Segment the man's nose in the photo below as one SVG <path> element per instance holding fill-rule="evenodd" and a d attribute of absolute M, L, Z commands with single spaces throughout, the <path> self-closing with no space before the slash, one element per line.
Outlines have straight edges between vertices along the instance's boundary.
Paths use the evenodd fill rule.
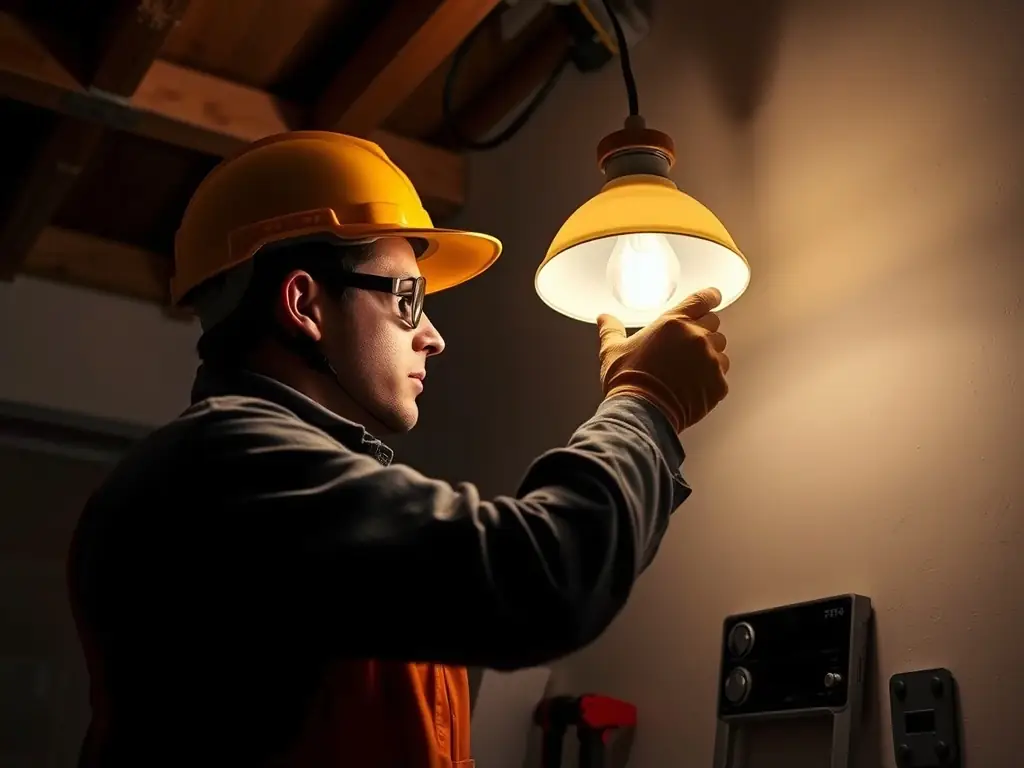
<path fill-rule="evenodd" d="M 417 351 L 425 351 L 428 357 L 439 354 L 443 351 L 446 345 L 444 339 L 430 320 L 428 316 L 424 313 L 421 319 L 419 330 L 417 337 Z"/>

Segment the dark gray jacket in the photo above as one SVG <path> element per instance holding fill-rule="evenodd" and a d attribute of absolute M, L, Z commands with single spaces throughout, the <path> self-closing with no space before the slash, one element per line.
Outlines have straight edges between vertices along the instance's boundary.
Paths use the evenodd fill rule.
<path fill-rule="evenodd" d="M 511 669 L 549 662 L 593 642 L 623 606 L 638 575 L 653 558 L 670 517 L 690 492 L 679 473 L 684 453 L 666 418 L 640 398 L 613 397 L 576 431 L 567 446 L 549 451 L 532 463 L 516 494 L 485 501 L 471 483 L 452 486 L 392 461 L 392 451 L 357 424 L 338 417 L 294 390 L 262 375 L 199 370 L 189 410 L 150 437 L 114 471 L 83 512 L 69 562 L 71 595 L 96 686 L 102 678 L 104 700 L 132 702 L 131 711 L 118 713 L 119 720 L 178 717 L 247 733 L 294 727 L 300 714 L 282 711 L 312 686 L 329 659 L 365 657 Z"/>

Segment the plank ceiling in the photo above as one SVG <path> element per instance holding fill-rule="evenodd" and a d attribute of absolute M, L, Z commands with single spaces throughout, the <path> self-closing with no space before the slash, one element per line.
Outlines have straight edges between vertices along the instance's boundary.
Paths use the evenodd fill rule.
<path fill-rule="evenodd" d="M 460 208 L 465 198 L 465 159 L 444 124 L 441 94 L 454 52 L 472 31 L 482 24 L 462 65 L 454 94 L 455 113 L 463 135 L 482 137 L 530 94 L 565 56 L 569 38 L 547 8 L 510 39 L 501 32 L 499 0 L 19 0 L 0 0 L 0 118 L 7 135 L 0 148 L 0 280 L 27 274 L 166 304 L 174 232 L 195 185 L 219 160 L 258 138 L 296 128 L 320 128 L 371 137 L 412 177 L 434 219 L 442 221 Z"/>

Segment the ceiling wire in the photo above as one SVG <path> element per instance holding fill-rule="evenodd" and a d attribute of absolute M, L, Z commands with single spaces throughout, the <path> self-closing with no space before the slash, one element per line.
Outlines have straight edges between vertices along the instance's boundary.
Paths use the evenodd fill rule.
<path fill-rule="evenodd" d="M 487 24 L 486 20 L 476 26 L 462 42 L 455 52 L 444 82 L 442 94 L 442 117 L 445 129 L 461 148 L 479 151 L 494 149 L 510 140 L 524 127 L 549 95 L 572 59 L 571 49 L 563 56 L 539 89 L 505 129 L 489 139 L 479 139 L 466 135 L 458 124 L 454 101 L 454 93 L 460 69 L 466 57 Z M 615 35 L 623 78 L 626 91 L 630 116 L 640 115 L 637 86 L 633 72 L 625 33 L 610 0 L 602 0 Z"/>

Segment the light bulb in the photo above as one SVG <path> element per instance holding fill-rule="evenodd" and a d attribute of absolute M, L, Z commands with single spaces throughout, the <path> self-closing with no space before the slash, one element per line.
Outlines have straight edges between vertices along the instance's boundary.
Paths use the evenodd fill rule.
<path fill-rule="evenodd" d="M 607 267 L 606 278 L 614 296 L 625 307 L 636 310 L 649 310 L 661 308 L 676 291 L 679 275 L 679 262 L 666 237 L 659 233 L 636 233 L 617 236 Z"/>

